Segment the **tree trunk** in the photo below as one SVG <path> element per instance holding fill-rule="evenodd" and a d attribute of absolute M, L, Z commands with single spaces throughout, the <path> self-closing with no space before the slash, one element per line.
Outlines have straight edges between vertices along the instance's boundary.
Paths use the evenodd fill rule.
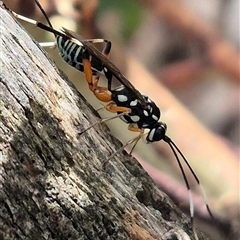
<path fill-rule="evenodd" d="M 43 50 L 38 46 L 34 42 L 1 4 L 0 10 L 1 24 L 1 43 L 0 108 L 0 172 L 0 213 L 1 239 L 130 239 L 181 239 L 193 239 L 191 225 L 186 217 L 182 214 L 165 194 L 161 192 L 136 160 L 124 152 L 118 154 L 107 163 L 106 167 L 102 166 L 103 161 L 121 146 L 118 140 L 113 137 L 105 125 L 100 125 L 78 137 L 79 132 L 98 120 L 98 115 L 76 90 L 73 86 L 48 58 Z M 81 81 L 85 82 L 83 73 Z M 205 239 L 200 233 L 201 239 Z"/>

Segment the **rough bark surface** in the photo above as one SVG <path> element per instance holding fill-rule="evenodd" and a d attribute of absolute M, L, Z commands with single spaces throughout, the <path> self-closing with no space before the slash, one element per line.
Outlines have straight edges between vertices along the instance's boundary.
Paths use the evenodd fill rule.
<path fill-rule="evenodd" d="M 104 125 L 98 126 L 79 137 L 77 133 L 98 120 L 97 115 L 61 72 L 55 67 L 53 63 L 20 26 L 1 3 L 0 11 L 1 23 L 1 42 L 0 107 L 0 232 L 1 239 L 134 239 L 181 239 L 192 239 L 191 225 L 185 217 L 157 187 L 135 159 L 124 153 L 120 153 L 103 168 L 102 163 L 109 155 L 121 146 Z"/>

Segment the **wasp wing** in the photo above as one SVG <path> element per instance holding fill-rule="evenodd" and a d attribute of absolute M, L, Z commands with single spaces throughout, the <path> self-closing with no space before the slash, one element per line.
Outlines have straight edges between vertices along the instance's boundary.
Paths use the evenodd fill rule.
<path fill-rule="evenodd" d="M 103 67 L 107 68 L 117 80 L 133 94 L 140 102 L 146 108 L 146 104 L 144 98 L 143 98 L 141 93 L 131 84 L 115 65 L 111 62 L 96 48 L 90 43 L 86 40 L 80 35 L 72 31 L 65 28 L 63 28 L 63 32 L 69 37 L 71 38 L 71 40 L 77 44 L 82 44 L 86 48 L 90 55 L 91 55 L 99 59 L 102 63 Z"/>

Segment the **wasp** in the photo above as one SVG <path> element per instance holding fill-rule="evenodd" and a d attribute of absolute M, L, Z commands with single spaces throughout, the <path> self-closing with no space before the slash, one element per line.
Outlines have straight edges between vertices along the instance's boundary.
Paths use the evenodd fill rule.
<path fill-rule="evenodd" d="M 112 81 L 112 75 L 124 86 L 128 89 L 130 89 L 135 98 L 139 99 L 142 105 L 145 105 L 145 101 L 141 94 L 126 78 L 115 65 L 108 61 L 108 56 L 110 52 L 111 48 L 111 41 L 104 39 L 85 39 L 80 35 L 72 31 L 62 27 L 62 31 L 58 31 L 54 29 L 51 23 L 44 10 L 38 1 L 39 0 L 34 0 L 37 5 L 45 17 L 49 25 L 49 26 L 37 21 L 28 18 L 18 14 L 14 12 L 9 9 L 10 12 L 17 18 L 30 23 L 42 29 L 53 33 L 56 39 L 55 42 L 44 43 L 40 43 L 40 46 L 45 47 L 53 47 L 57 46 L 60 54 L 64 61 L 68 63 L 71 66 L 82 72 L 85 72 L 84 63 L 87 64 L 85 60 L 87 58 L 82 55 L 90 55 L 91 71 L 92 76 L 96 76 L 97 78 L 94 84 L 89 77 L 87 78 L 90 90 L 94 89 L 94 85 L 96 86 L 100 76 L 105 75 L 108 81 L 108 89 L 112 88 L 111 87 Z M 100 43 L 104 43 L 105 41 L 106 45 L 101 53 L 93 44 Z M 99 100 L 103 101 L 101 98 Z"/>
<path fill-rule="evenodd" d="M 90 126 L 79 134 L 80 135 L 97 124 L 111 120 L 115 118 L 119 118 L 128 124 L 128 130 L 140 133 L 136 137 L 127 142 L 123 147 L 109 157 L 108 159 L 112 158 L 115 154 L 130 144 L 134 144 L 130 152 L 130 154 L 138 141 L 144 136 L 148 144 L 162 140 L 168 144 L 172 151 L 176 159 L 180 169 L 189 194 L 190 216 L 196 240 L 198 238 L 194 228 L 194 206 L 193 199 L 189 183 L 180 160 L 181 157 L 191 172 L 202 192 L 207 210 L 212 219 L 214 218 L 207 201 L 205 192 L 197 176 L 185 157 L 176 144 L 172 141 L 170 137 L 166 135 L 167 129 L 167 124 L 160 121 L 161 111 L 149 97 L 142 94 L 132 85 L 115 65 L 107 59 L 111 49 L 111 42 L 103 39 L 94 39 L 86 40 L 81 36 L 65 28 L 61 32 L 54 29 L 51 24 L 46 14 L 37 0 L 35 1 L 48 21 L 49 26 L 37 21 L 22 16 L 10 10 L 15 17 L 33 24 L 42 29 L 53 33 L 56 38 L 56 44 L 63 59 L 70 65 L 80 71 L 84 72 L 89 88 L 100 101 L 107 103 L 105 107 L 108 111 L 115 113 L 116 115 L 106 119 L 102 119 Z M 102 74 L 107 78 L 107 87 L 98 86 L 99 79 Z M 101 52 L 92 44 L 105 41 L 106 45 Z M 112 89 L 112 80 L 114 76 L 122 86 Z"/>

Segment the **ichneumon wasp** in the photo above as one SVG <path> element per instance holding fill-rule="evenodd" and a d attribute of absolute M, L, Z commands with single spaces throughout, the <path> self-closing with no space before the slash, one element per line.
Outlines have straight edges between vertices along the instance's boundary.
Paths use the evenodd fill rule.
<path fill-rule="evenodd" d="M 64 61 L 68 63 L 71 66 L 82 72 L 85 71 L 83 66 L 84 58 L 83 56 L 84 52 L 88 52 L 91 59 L 90 59 L 92 75 L 98 77 L 102 75 L 107 75 L 108 83 L 109 87 L 111 84 L 111 74 L 124 86 L 129 89 L 132 89 L 132 94 L 141 101 L 142 106 L 146 104 L 140 92 L 136 90 L 134 86 L 129 82 L 116 66 L 109 61 L 107 59 L 111 49 L 111 42 L 107 40 L 103 39 L 85 39 L 81 36 L 70 30 L 63 28 L 61 32 L 54 29 L 45 12 L 38 0 L 34 0 L 37 5 L 45 17 L 49 25 L 49 26 L 42 23 L 25 17 L 14 12 L 10 10 L 15 17 L 22 20 L 30 23 L 42 29 L 53 33 L 56 39 L 56 42 L 40 43 L 40 46 L 45 47 L 58 47 L 60 54 Z M 100 43 L 104 43 L 105 42 L 106 44 L 102 52 L 93 46 L 93 44 Z M 92 82 L 88 82 L 91 91 Z M 97 82 L 94 84 L 97 85 Z M 98 100 L 102 101 L 101 99 Z"/>
<path fill-rule="evenodd" d="M 62 33 L 54 29 L 53 28 L 44 11 L 40 6 L 37 0 L 34 0 L 38 5 L 47 19 L 50 26 L 48 26 L 36 21 L 17 14 L 11 11 L 15 17 L 33 24 L 40 28 L 53 33 L 56 38 L 56 43 L 63 58 L 68 64 L 85 73 L 86 78 L 90 89 L 99 100 L 107 103 L 106 109 L 111 112 L 116 113 L 116 115 L 107 119 L 103 119 L 92 125 L 79 134 L 81 134 L 97 124 L 108 121 L 112 119 L 120 117 L 123 121 L 127 123 L 129 131 L 139 132 L 139 135 L 128 142 L 120 149 L 109 157 L 111 158 L 118 152 L 130 144 L 134 144 L 131 152 L 141 137 L 146 136 L 146 141 L 150 143 L 162 140 L 168 144 L 172 151 L 177 161 L 184 179 L 184 181 L 188 190 L 190 205 L 190 215 L 192 223 L 194 229 L 194 207 L 192 195 L 190 187 L 181 162 L 179 156 L 181 157 L 191 172 L 202 192 L 207 210 L 213 219 L 213 216 L 207 202 L 205 192 L 198 178 L 182 153 L 175 143 L 166 135 L 167 127 L 165 123 L 159 122 L 160 116 L 160 110 L 152 100 L 135 89 L 133 85 L 128 81 L 116 66 L 107 59 L 107 57 L 111 49 L 111 42 L 103 39 L 98 39 L 86 40 L 77 34 L 64 28 Z M 105 75 L 108 83 L 106 87 L 98 86 L 98 83 L 100 75 Z M 99 42 L 106 42 L 106 45 L 102 53 L 91 44 Z M 112 79 L 113 75 L 122 85 L 116 89 L 112 89 Z M 194 231 L 196 240 L 197 236 L 195 230 Z M 144 130 L 148 130 L 147 134 Z"/>

